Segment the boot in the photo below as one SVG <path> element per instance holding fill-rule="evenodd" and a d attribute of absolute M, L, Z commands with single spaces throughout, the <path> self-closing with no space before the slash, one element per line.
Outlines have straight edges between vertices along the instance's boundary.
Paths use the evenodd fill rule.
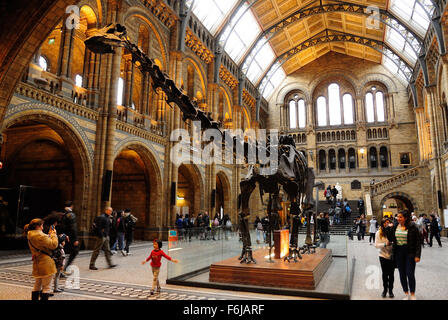
<path fill-rule="evenodd" d="M 387 294 L 388 286 L 386 285 L 382 286 L 384 287 L 384 289 L 381 296 L 384 298 L 385 298 Z"/>
<path fill-rule="evenodd" d="M 41 293 L 40 296 L 41 299 L 39 300 L 46 301 L 47 301 L 50 296 L 50 294 L 48 293 Z"/>
<path fill-rule="evenodd" d="M 390 289 L 389 287 L 389 296 L 390 298 L 394 298 L 393 290 L 392 286 Z"/>
<path fill-rule="evenodd" d="M 33 291 L 32 294 L 32 300 L 35 301 L 39 300 L 40 292 L 41 291 Z"/>

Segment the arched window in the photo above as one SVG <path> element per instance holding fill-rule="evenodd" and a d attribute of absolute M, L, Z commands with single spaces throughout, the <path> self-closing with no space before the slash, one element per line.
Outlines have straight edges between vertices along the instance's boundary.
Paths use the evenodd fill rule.
<path fill-rule="evenodd" d="M 337 125 L 341 125 L 342 124 L 341 120 L 341 109 L 340 92 L 339 87 L 337 84 L 333 83 L 328 87 L 329 105 L 329 115 L 330 125 L 332 126 Z"/>
<path fill-rule="evenodd" d="M 326 98 L 324 97 L 319 97 L 317 100 L 317 110 L 318 126 L 327 126 L 327 117 L 326 102 Z"/>
<path fill-rule="evenodd" d="M 118 81 L 117 98 L 117 105 L 123 105 L 123 94 L 124 82 L 122 78 L 120 77 Z"/>
<path fill-rule="evenodd" d="M 326 154 L 324 150 L 321 150 L 319 153 L 319 169 L 321 170 L 325 170 L 326 168 Z"/>
<path fill-rule="evenodd" d="M 338 152 L 339 168 L 341 169 L 345 169 L 346 167 L 346 157 L 345 150 L 343 149 L 339 149 Z"/>
<path fill-rule="evenodd" d="M 298 114 L 299 128 L 301 129 L 305 128 L 306 124 L 306 116 L 305 101 L 302 99 L 301 98 L 298 102 Z"/>
<path fill-rule="evenodd" d="M 334 149 L 331 149 L 329 152 L 329 166 L 331 170 L 335 170 L 336 168 L 336 154 Z"/>
<path fill-rule="evenodd" d="M 373 94 L 369 92 L 369 93 L 366 94 L 366 114 L 367 118 L 366 118 L 368 123 L 373 123 L 375 120 L 374 103 L 373 98 Z"/>
<path fill-rule="evenodd" d="M 352 148 L 350 148 L 348 152 L 349 168 L 351 169 L 355 169 L 356 167 L 356 154 L 354 149 Z"/>
<path fill-rule="evenodd" d="M 306 112 L 305 103 L 304 99 L 299 98 L 299 95 L 296 94 L 293 100 L 290 100 L 289 105 L 289 121 L 290 129 L 294 129 L 298 128 L 300 129 L 304 129 L 306 125 Z"/>
<path fill-rule="evenodd" d="M 366 115 L 366 119 L 368 123 L 381 122 L 386 121 L 386 115 L 384 95 L 383 92 L 376 90 L 378 89 L 374 86 L 366 93 L 365 97 Z"/>
<path fill-rule="evenodd" d="M 40 67 L 41 67 L 43 71 L 47 71 L 48 69 L 48 63 L 47 59 L 42 56 L 40 56 L 38 62 Z"/>
<path fill-rule="evenodd" d="M 343 97 L 343 101 L 344 119 L 344 124 L 348 125 L 354 123 L 353 104 L 353 99 L 351 95 L 349 94 L 345 94 Z"/>
<path fill-rule="evenodd" d="M 378 166 L 377 153 L 377 149 L 375 147 L 371 147 L 369 151 L 370 161 L 370 167 L 373 168 L 377 168 Z"/>
<path fill-rule="evenodd" d="M 289 104 L 289 112 L 290 120 L 289 118 L 290 125 L 290 129 L 294 129 L 297 128 L 297 113 L 296 104 L 294 100 L 291 100 Z"/>
<path fill-rule="evenodd" d="M 381 147 L 380 150 L 380 159 L 381 167 L 383 168 L 387 168 L 389 167 L 388 160 L 388 152 L 386 147 Z"/>
<path fill-rule="evenodd" d="M 384 122 L 385 120 L 384 98 L 384 97 L 383 93 L 379 91 L 379 92 L 376 93 L 375 97 L 376 103 L 376 107 L 377 121 L 380 122 Z"/>
<path fill-rule="evenodd" d="M 355 116 L 354 103 L 352 95 L 349 93 L 342 94 L 341 87 L 336 83 L 331 83 L 327 89 L 327 96 L 322 96 L 317 99 L 317 126 L 330 126 L 353 125 Z"/>

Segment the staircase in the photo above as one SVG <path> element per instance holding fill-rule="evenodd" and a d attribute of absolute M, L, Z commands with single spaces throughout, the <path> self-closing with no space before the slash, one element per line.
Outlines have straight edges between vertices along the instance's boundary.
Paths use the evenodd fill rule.
<path fill-rule="evenodd" d="M 346 235 L 348 231 L 352 229 L 353 225 L 353 222 L 359 214 L 357 207 L 357 200 L 348 201 L 350 208 L 351 206 L 352 212 L 351 214 L 344 222 L 341 218 L 341 224 L 333 224 L 330 228 L 330 233 L 337 235 Z M 323 212 L 328 212 L 331 205 L 326 202 L 328 201 L 319 201 L 318 206 L 318 213 Z M 298 229 L 300 234 L 306 234 L 307 230 L 307 226 L 302 226 Z"/>
<path fill-rule="evenodd" d="M 378 183 L 376 183 L 370 187 L 372 196 L 377 196 L 397 188 L 413 181 L 421 177 L 423 167 L 419 166 L 407 170 L 400 173 L 388 179 L 382 181 Z"/>

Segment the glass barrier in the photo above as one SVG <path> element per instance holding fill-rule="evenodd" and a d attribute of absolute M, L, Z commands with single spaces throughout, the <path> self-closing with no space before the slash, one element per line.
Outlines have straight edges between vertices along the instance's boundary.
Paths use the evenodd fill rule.
<path fill-rule="evenodd" d="M 249 285 L 245 284 L 213 282 L 209 281 L 211 264 L 223 263 L 224 259 L 231 262 L 235 268 L 250 266 L 246 264 L 240 264 L 238 258 L 242 252 L 242 240 L 235 225 L 230 229 L 221 226 L 209 229 L 195 228 L 183 230 L 171 230 L 171 234 L 168 251 L 170 256 L 179 260 L 179 264 L 168 264 L 167 284 L 171 284 L 232 290 L 261 292 L 275 294 L 336 299 L 348 299 L 350 294 L 351 282 L 350 274 L 351 268 L 348 258 L 348 236 L 330 232 L 330 239 L 326 246 L 331 252 L 331 261 L 314 289 L 290 288 L 279 286 Z M 252 229 L 250 232 L 253 252 L 257 252 L 258 261 L 256 267 L 262 267 L 269 258 L 269 233 Z M 292 261 L 290 262 L 274 258 L 275 247 L 271 249 L 271 259 L 276 262 L 275 266 L 282 269 L 292 268 L 287 264 L 298 264 L 293 268 L 299 268 L 301 263 L 305 260 Z M 298 236 L 299 246 L 304 246 L 306 237 L 306 229 L 302 228 Z M 316 246 L 325 246 L 320 243 L 319 237 L 316 233 Z M 249 272 L 258 272 L 255 267 Z M 303 257 L 310 253 L 302 253 Z M 314 236 L 311 232 L 311 237 L 314 241 Z"/>

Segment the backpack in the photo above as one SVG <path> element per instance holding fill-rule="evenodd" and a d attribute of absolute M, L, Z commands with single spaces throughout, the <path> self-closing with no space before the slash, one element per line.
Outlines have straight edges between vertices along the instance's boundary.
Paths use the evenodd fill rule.
<path fill-rule="evenodd" d="M 101 222 L 100 224 L 101 216 L 96 216 L 94 220 L 91 227 L 91 234 L 95 236 L 102 237 L 102 233 L 100 228 Z"/>
<path fill-rule="evenodd" d="M 183 222 L 183 226 L 184 228 L 188 228 L 190 225 L 189 218 L 184 218 Z"/>

